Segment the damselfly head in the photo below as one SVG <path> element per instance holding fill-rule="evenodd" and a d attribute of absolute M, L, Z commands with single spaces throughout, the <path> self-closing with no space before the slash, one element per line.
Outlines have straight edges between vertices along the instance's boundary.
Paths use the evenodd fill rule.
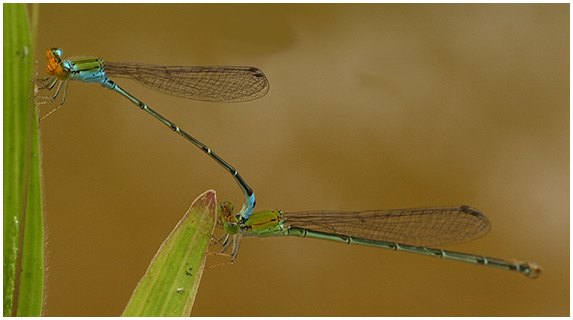
<path fill-rule="evenodd" d="M 48 63 L 47 66 L 46 71 L 48 75 L 53 76 L 61 80 L 65 80 L 69 77 L 70 71 L 62 62 L 61 56 L 62 54 L 62 50 L 57 48 L 52 48 L 46 51 L 46 59 Z"/>
<path fill-rule="evenodd" d="M 228 202 L 225 202 L 220 205 L 219 210 L 219 217 L 220 221 L 219 222 L 221 226 L 227 234 L 235 234 L 240 231 L 240 227 L 237 218 L 233 213 L 234 207 L 232 203 Z"/>

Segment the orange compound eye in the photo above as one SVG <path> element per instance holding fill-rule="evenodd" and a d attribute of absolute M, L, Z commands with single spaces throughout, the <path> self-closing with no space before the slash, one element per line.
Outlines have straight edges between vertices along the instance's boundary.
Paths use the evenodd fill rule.
<path fill-rule="evenodd" d="M 61 62 L 61 58 L 62 52 L 61 50 L 56 48 L 51 48 L 53 49 L 48 49 L 46 52 L 46 61 L 47 59 L 48 63 L 52 63 L 57 64 Z"/>

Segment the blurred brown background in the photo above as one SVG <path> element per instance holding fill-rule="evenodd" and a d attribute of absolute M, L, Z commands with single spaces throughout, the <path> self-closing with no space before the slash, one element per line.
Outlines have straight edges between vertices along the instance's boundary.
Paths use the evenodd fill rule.
<path fill-rule="evenodd" d="M 205 143 L 236 167 L 256 192 L 258 209 L 306 210 L 317 209 L 357 210 L 457 204 L 475 205 L 488 216 L 494 228 L 485 238 L 447 248 L 503 258 L 535 261 L 543 266 L 546 274 L 532 281 L 517 273 L 409 254 L 309 239 L 245 239 L 237 264 L 206 271 L 194 306 L 193 316 L 569 316 L 569 5 L 384 5 L 155 5 L 40 5 L 40 27 L 37 46 L 39 76 L 45 76 L 44 50 L 61 46 L 66 57 L 97 56 L 110 60 L 170 65 L 251 65 L 263 69 L 272 85 L 264 99 L 242 104 L 216 104 L 190 101 L 159 94 L 122 78 L 116 82 Z M 196 148 L 119 95 L 95 84 L 71 83 L 65 106 L 41 122 L 47 234 L 46 316 L 119 316 L 152 256 L 196 196 L 208 189 L 216 189 L 219 201 L 230 200 L 240 207 L 242 194 L 229 174 Z M 44 115 L 52 107 L 43 105 L 39 112 Z"/>

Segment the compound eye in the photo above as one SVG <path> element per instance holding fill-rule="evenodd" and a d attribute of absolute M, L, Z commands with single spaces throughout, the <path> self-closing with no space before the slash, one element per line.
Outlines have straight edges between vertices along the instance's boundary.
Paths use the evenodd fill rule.
<path fill-rule="evenodd" d="M 224 202 L 226 203 L 221 204 L 220 209 L 221 215 L 228 217 L 232 216 L 233 210 L 234 212 L 234 207 L 232 203 L 228 202 Z"/>
<path fill-rule="evenodd" d="M 55 60 L 60 60 L 62 55 L 62 50 L 57 48 L 52 48 L 46 51 L 46 57 L 48 60 L 57 59 Z"/>

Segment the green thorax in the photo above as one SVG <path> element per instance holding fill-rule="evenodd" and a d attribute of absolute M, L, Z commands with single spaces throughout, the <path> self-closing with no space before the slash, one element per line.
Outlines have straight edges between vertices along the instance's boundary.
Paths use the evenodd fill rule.
<path fill-rule="evenodd" d="M 70 80 L 78 80 L 84 82 L 91 82 L 102 83 L 106 79 L 105 72 L 104 64 L 103 60 L 94 58 L 81 58 L 77 59 L 72 59 L 63 61 L 64 66 L 70 70 Z"/>
<path fill-rule="evenodd" d="M 229 202 L 221 205 L 219 213 L 221 226 L 228 234 L 234 234 L 241 233 L 246 236 L 266 237 L 283 235 L 287 229 L 282 211 L 278 210 L 269 210 L 253 212 L 249 219 L 241 223 L 240 218 L 233 214 L 233 206 Z"/>
<path fill-rule="evenodd" d="M 282 235 L 288 229 L 284 222 L 285 220 L 282 211 L 278 210 L 267 210 L 265 211 L 261 211 L 253 212 L 249 219 L 245 221 L 241 227 L 241 232 L 248 236 L 255 236 L 259 237 L 276 236 Z"/>

